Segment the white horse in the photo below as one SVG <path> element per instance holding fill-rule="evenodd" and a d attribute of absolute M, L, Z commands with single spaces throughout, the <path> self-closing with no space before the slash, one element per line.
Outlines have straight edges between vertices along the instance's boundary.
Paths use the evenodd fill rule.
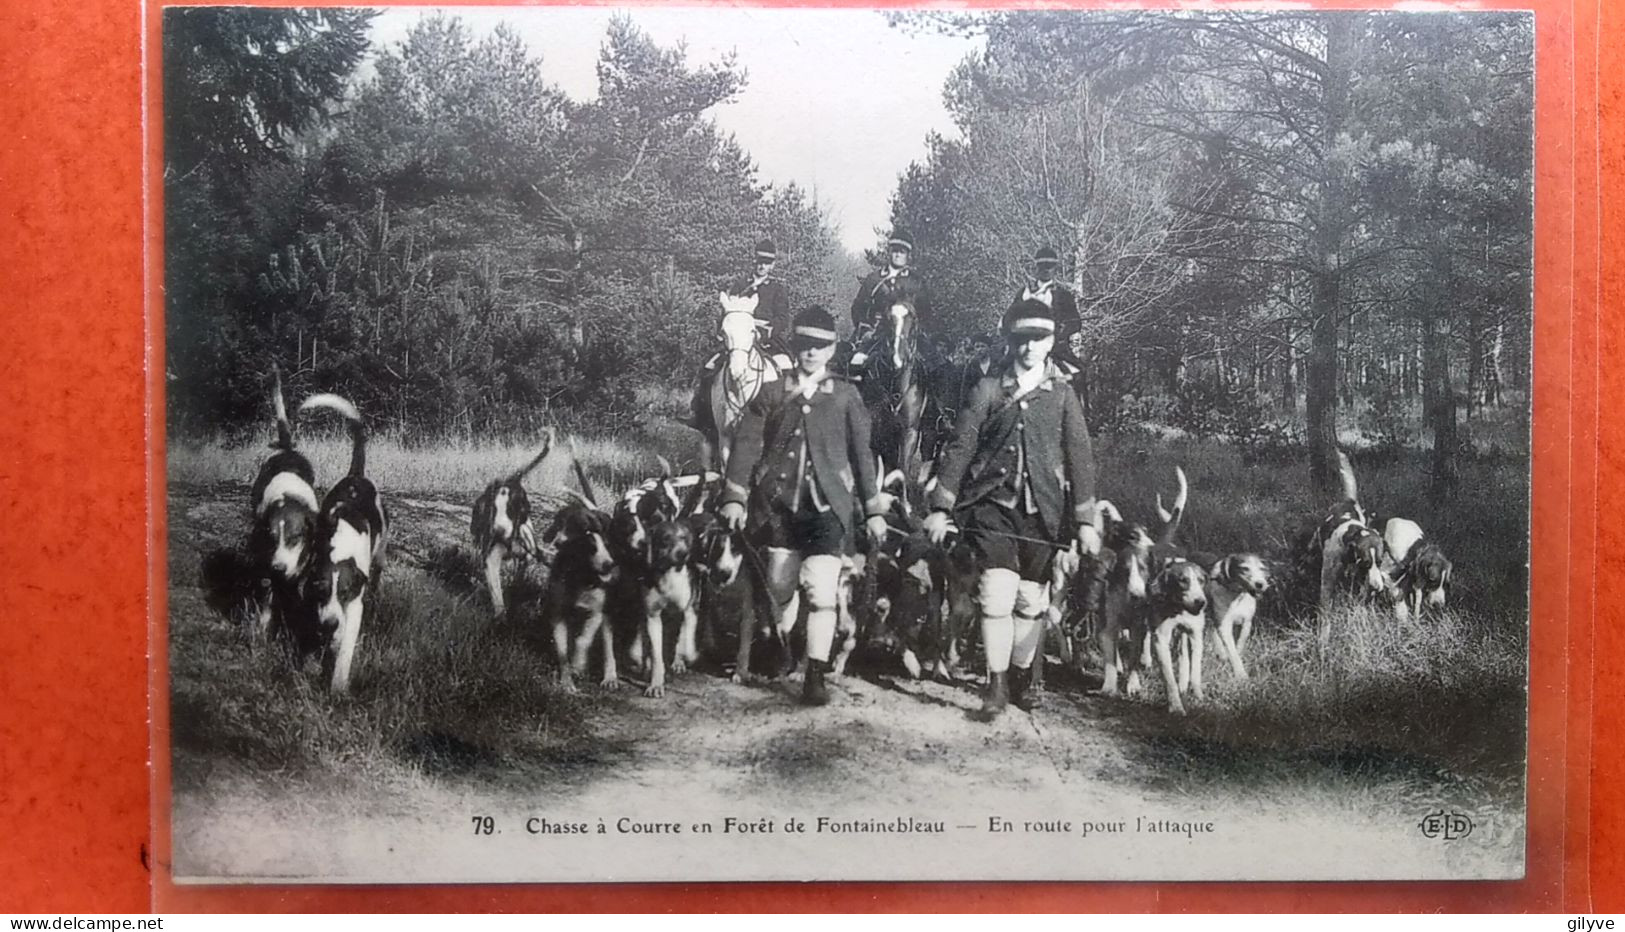
<path fill-rule="evenodd" d="M 723 309 L 720 327 L 726 350 L 726 361 L 713 376 L 708 395 L 711 414 L 710 431 L 706 432 L 707 457 L 718 471 L 725 471 L 733 443 L 733 436 L 746 408 L 765 384 L 778 378 L 782 366 L 757 346 L 758 324 L 754 314 L 758 302 L 757 295 L 739 296 L 721 293 L 719 299 Z"/>

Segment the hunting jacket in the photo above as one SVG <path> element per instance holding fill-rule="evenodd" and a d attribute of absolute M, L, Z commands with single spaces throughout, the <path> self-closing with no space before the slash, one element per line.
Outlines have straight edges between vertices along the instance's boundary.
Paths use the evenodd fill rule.
<path fill-rule="evenodd" d="M 754 507 L 763 508 L 775 501 L 791 511 L 807 503 L 797 479 L 804 474 L 803 449 L 809 452 L 809 467 L 823 499 L 839 518 L 849 535 L 854 531 L 854 513 L 860 500 L 867 516 L 883 514 L 870 442 L 870 418 L 852 382 L 826 375 L 809 399 L 799 392 L 799 373 L 793 372 L 778 381 L 764 386 L 745 412 L 735 436 L 722 502 L 745 503 L 754 489 Z"/>
<path fill-rule="evenodd" d="M 771 327 L 766 343 L 776 351 L 783 351 L 789 348 L 792 323 L 791 305 L 787 288 L 781 281 L 771 277 L 753 288 L 754 278 L 746 277 L 735 281 L 729 288 L 728 294 L 747 297 L 754 293 L 759 299 L 754 314 L 757 320 L 767 322 Z"/>
<path fill-rule="evenodd" d="M 851 317 L 854 328 L 866 325 L 878 326 L 894 303 L 907 302 L 914 307 L 916 321 L 923 325 L 930 318 L 930 302 L 923 278 L 911 267 L 907 267 L 889 280 L 885 279 L 883 270 L 872 271 L 861 280 L 857 294 L 851 307 Z"/>
<path fill-rule="evenodd" d="M 1081 405 L 1061 370 L 1050 362 L 1037 388 L 1016 400 L 1016 378 L 1009 369 L 981 378 L 956 422 L 954 435 L 939 457 L 936 488 L 931 494 L 931 507 L 952 512 L 988 500 L 1015 500 L 1020 466 L 1024 462 L 1033 502 L 1046 530 L 1058 539 L 1067 525 L 1090 521 L 1095 490 L 1092 447 Z"/>

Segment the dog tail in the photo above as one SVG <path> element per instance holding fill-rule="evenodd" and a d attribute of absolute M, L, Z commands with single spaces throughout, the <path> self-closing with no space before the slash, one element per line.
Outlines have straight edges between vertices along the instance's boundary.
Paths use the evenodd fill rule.
<path fill-rule="evenodd" d="M 348 475 L 362 478 L 365 474 L 366 427 L 360 413 L 353 403 L 335 394 L 321 393 L 306 399 L 300 407 L 301 411 L 317 408 L 328 408 L 340 414 L 348 422 L 352 441 L 351 464 Z"/>
<path fill-rule="evenodd" d="M 1178 489 L 1171 510 L 1163 510 L 1160 493 L 1156 497 L 1157 512 L 1164 522 L 1164 527 L 1159 538 L 1160 543 L 1167 544 L 1173 541 L 1180 525 L 1187 502 L 1189 488 L 1186 476 L 1181 467 L 1175 466 Z"/>
<path fill-rule="evenodd" d="M 600 497 L 578 457 L 573 441 L 567 438 L 566 444 L 571 457 L 572 467 L 587 502 L 592 509 L 600 509 Z"/>
<path fill-rule="evenodd" d="M 540 465 L 543 460 L 549 455 L 555 443 L 556 437 L 554 428 L 549 427 L 546 431 L 543 443 L 539 453 L 523 467 L 510 475 L 507 481 L 511 483 L 522 483 L 525 478 Z"/>
<path fill-rule="evenodd" d="M 277 438 L 270 446 L 274 449 L 292 451 L 295 446 L 291 422 L 288 416 L 281 383 L 279 366 L 273 362 L 273 390 L 272 399 L 278 434 Z"/>
<path fill-rule="evenodd" d="M 1343 498 L 1351 502 L 1358 502 L 1358 491 L 1354 472 L 1348 456 L 1339 448 L 1337 452 L 1339 478 L 1342 488 Z"/>

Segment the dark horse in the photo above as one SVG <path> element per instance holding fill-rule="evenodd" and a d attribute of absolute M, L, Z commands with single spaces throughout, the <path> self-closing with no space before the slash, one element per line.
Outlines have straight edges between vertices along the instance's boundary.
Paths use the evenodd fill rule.
<path fill-rule="evenodd" d="M 912 303 L 900 301 L 890 305 L 884 321 L 867 348 L 867 357 L 860 359 L 855 353 L 849 368 L 850 375 L 860 376 L 859 390 L 871 417 L 871 448 L 882 460 L 886 470 L 899 469 L 915 488 L 923 481 L 919 468 L 921 461 L 921 420 L 929 402 L 918 339 L 918 317 Z"/>

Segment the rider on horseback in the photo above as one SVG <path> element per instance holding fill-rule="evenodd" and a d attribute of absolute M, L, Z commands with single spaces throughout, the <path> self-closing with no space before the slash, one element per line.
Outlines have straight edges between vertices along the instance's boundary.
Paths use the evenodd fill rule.
<path fill-rule="evenodd" d="M 730 296 L 744 298 L 755 297 L 756 345 L 772 357 L 779 370 L 785 370 L 793 365 L 789 351 L 789 337 L 792 319 L 788 291 L 783 283 L 771 276 L 778 257 L 774 241 L 764 238 L 754 246 L 754 275 L 735 280 L 724 293 Z M 697 380 L 691 405 L 693 426 L 703 430 L 709 416 L 707 409 L 710 382 L 727 355 L 725 351 L 714 354 L 705 364 Z"/>
<path fill-rule="evenodd" d="M 912 238 L 908 230 L 900 225 L 895 227 L 888 242 L 889 260 L 886 268 L 872 271 L 862 279 L 850 311 L 854 329 L 853 342 L 860 353 L 871 353 L 877 335 L 888 327 L 890 310 L 894 305 L 905 304 L 912 307 L 917 324 L 930 317 L 930 301 L 923 279 L 911 269 Z M 854 364 L 861 364 L 861 359 L 854 359 Z"/>
<path fill-rule="evenodd" d="M 1054 348 L 1051 358 L 1081 395 L 1082 364 L 1072 346 L 1073 339 L 1080 332 L 1081 320 L 1074 291 L 1065 283 L 1057 280 L 1060 262 L 1057 250 L 1047 245 L 1037 250 L 1034 257 L 1035 279 L 1016 294 L 1009 307 L 1012 312 L 1024 301 L 1034 299 L 1042 302 L 1051 308 L 1056 328 Z"/>

